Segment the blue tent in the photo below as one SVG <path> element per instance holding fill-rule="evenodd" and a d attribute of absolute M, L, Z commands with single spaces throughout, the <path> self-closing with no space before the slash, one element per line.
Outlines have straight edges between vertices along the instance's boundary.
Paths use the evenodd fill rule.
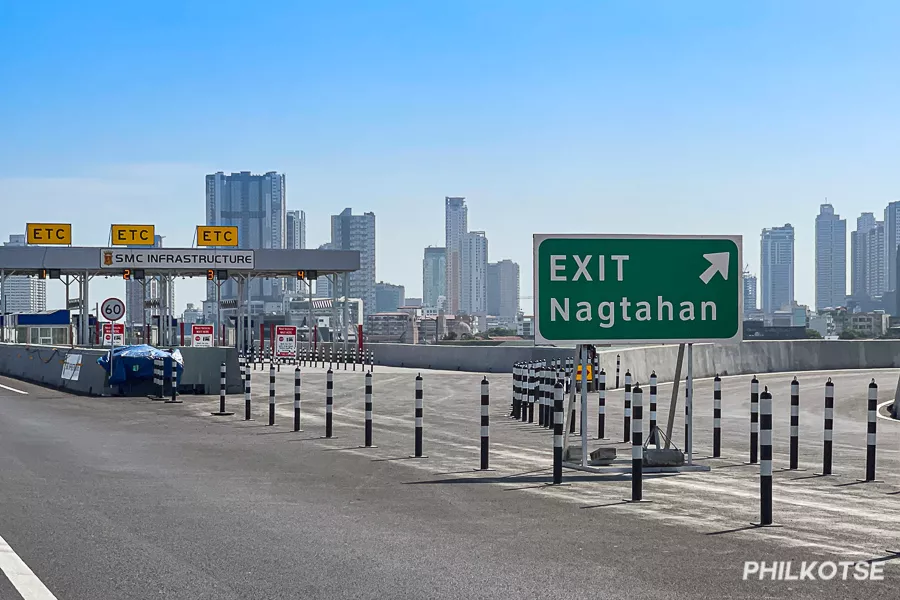
<path fill-rule="evenodd" d="M 176 368 L 177 383 L 180 383 L 184 365 L 183 357 L 180 351 L 176 349 L 172 351 L 163 350 L 147 345 L 135 345 L 115 347 L 112 353 L 113 370 L 110 374 L 110 351 L 98 358 L 97 362 L 109 375 L 109 384 L 120 384 L 142 380 L 153 380 L 154 359 L 164 359 L 165 367 L 165 372 L 164 376 L 167 381 L 171 379 L 172 366 L 173 360 Z"/>

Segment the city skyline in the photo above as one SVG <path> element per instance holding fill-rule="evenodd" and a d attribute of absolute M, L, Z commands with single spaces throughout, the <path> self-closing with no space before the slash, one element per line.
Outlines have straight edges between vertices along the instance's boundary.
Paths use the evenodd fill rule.
<path fill-rule="evenodd" d="M 861 289 L 866 296 L 875 297 L 886 291 L 886 281 L 890 275 L 885 264 L 889 261 L 890 246 L 886 243 L 884 221 L 876 220 L 874 211 L 862 212 L 856 219 L 856 229 L 847 233 L 846 228 L 846 220 L 835 214 L 834 206 L 829 203 L 819 204 L 820 213 L 816 217 L 816 225 L 808 229 L 816 233 L 819 229 L 819 222 L 823 215 L 823 211 L 830 211 L 827 216 L 833 216 L 843 224 L 843 237 L 839 231 L 831 234 L 834 240 L 844 239 L 850 242 L 843 249 L 843 262 L 838 255 L 836 265 L 844 264 L 845 278 L 843 282 L 847 299 L 853 299 L 855 289 Z M 285 212 L 284 247 L 297 247 L 293 244 L 306 245 L 306 211 L 293 208 L 291 204 L 284 202 Z M 408 273 L 406 277 L 396 278 L 389 283 L 402 286 L 416 297 L 424 297 L 426 291 L 424 266 L 424 261 L 420 259 L 419 268 L 421 288 L 416 288 L 417 278 Z M 484 297 L 485 309 L 478 312 L 487 312 L 487 292 L 489 285 L 486 279 L 489 268 L 488 261 L 496 257 L 485 254 L 485 263 L 482 270 L 486 275 L 480 275 L 478 286 L 485 290 L 476 292 Z M 177 300 L 177 313 L 180 314 L 187 303 L 201 304 L 205 296 L 189 293 L 183 296 L 179 293 Z M 762 269 L 754 272 L 752 268 L 747 272 L 759 279 L 757 301 L 758 309 L 763 311 L 763 296 L 765 288 L 763 284 Z M 461 202 L 463 214 L 462 224 L 467 227 L 468 206 L 464 197 L 447 197 L 445 199 L 445 220 L 447 216 L 446 204 L 450 199 Z M 330 286 L 320 277 L 317 282 L 316 297 L 331 297 Z M 900 212 L 900 201 L 887 203 L 883 212 L 887 218 Z M 473 233 L 486 244 L 487 236 L 485 231 L 473 232 L 466 231 L 460 239 L 467 239 L 468 235 Z M 445 247 L 426 246 L 418 252 L 431 250 L 442 253 L 446 259 L 448 253 Z M 190 287 L 193 282 L 195 293 L 199 281 L 184 280 L 179 282 L 179 290 Z M 800 298 L 793 297 L 793 301 L 802 305 L 806 304 L 812 309 L 817 308 L 814 302 L 805 302 Z M 526 314 L 530 314 L 530 303 L 520 301 L 520 309 Z M 319 249 L 328 249 L 337 247 L 329 241 L 319 245 Z M 50 306 L 56 301 L 51 289 L 48 295 Z M 374 275 L 371 279 L 371 297 L 374 298 Z M 291 286 L 292 282 L 285 282 L 285 291 L 292 291 Z M 762 236 L 765 237 L 767 231 L 782 229 L 776 228 L 764 228 Z M 369 212 L 364 215 L 352 215 L 353 217 L 366 216 L 374 217 L 374 213 Z M 794 253 L 793 270 L 797 270 L 796 252 Z M 838 276 L 835 290 L 841 288 L 841 282 Z M 120 293 L 124 299 L 128 297 L 128 291 L 124 290 Z M 285 175 L 269 171 L 265 175 Z M 241 171 L 234 174 L 245 175 L 251 172 Z M 530 270 L 530 264 L 526 263 L 525 274 Z M 461 255 L 460 274 L 462 275 L 463 267 Z M 101 279 L 98 283 L 113 283 Z M 330 215 L 332 220 L 341 215 Z M 519 293 L 519 297 L 530 294 L 530 288 L 528 294 Z M 444 281 L 445 287 L 448 282 L 448 276 Z M 95 245 L 104 246 L 105 241 Z M 374 308 L 376 303 L 373 299 L 371 304 Z M 793 289 L 796 296 L 795 286 L 788 286 Z M 209 202 L 207 202 L 207 214 L 209 210 Z M 22 234 L 9 234 L 14 237 Z M 795 239 L 797 231 L 793 230 Z M 897 256 L 895 251 L 894 265 Z M 222 171 L 215 174 L 222 175 Z"/>

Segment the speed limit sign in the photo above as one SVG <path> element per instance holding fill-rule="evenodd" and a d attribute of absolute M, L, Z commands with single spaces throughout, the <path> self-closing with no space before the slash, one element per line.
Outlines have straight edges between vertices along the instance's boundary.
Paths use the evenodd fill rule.
<path fill-rule="evenodd" d="M 101 304 L 100 309 L 101 315 L 110 321 L 116 321 L 124 317 L 125 311 L 125 306 L 122 300 L 115 298 L 108 298 Z"/>

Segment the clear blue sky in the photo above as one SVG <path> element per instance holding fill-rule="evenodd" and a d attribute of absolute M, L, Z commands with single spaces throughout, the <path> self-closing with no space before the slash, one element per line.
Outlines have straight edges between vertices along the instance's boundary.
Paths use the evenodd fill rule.
<path fill-rule="evenodd" d="M 468 197 L 470 229 L 488 231 L 490 260 L 512 258 L 522 265 L 522 294 L 530 294 L 532 232 L 724 233 L 744 235 L 745 260 L 757 271 L 760 228 L 792 222 L 797 229 L 797 299 L 813 304 L 813 221 L 826 196 L 853 227 L 859 211 L 879 211 L 898 197 L 900 4 L 894 1 L 544 1 L 514 0 L 274 2 L 0 2 L 0 236 L 23 232 L 26 221 L 55 220 L 74 223 L 77 244 L 104 245 L 110 222 L 151 222 L 174 245 L 190 245 L 193 227 L 203 221 L 203 175 L 213 171 L 276 170 L 287 174 L 289 208 L 306 210 L 310 246 L 328 240 L 328 216 L 346 207 L 377 213 L 377 278 L 406 285 L 408 296 L 420 295 L 422 247 L 443 244 L 443 197 L 456 194 Z M 179 303 L 202 300 L 202 282 L 180 286 Z M 98 282 L 94 296 L 121 292 L 122 281 Z M 52 287 L 50 301 L 61 298 L 61 288 Z"/>

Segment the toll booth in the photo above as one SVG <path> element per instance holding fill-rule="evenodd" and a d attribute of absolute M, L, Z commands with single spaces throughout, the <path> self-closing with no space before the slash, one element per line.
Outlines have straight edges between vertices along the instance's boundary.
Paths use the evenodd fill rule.
<path fill-rule="evenodd" d="M 73 329 L 69 310 L 56 310 L 33 313 L 20 313 L 4 315 L 0 315 L 0 324 L 4 331 L 4 340 L 22 344 L 47 345 L 71 345 Z"/>

